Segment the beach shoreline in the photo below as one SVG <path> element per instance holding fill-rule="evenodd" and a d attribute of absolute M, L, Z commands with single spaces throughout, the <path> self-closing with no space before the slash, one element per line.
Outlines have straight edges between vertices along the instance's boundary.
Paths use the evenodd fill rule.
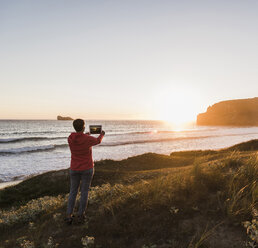
<path fill-rule="evenodd" d="M 194 125 L 184 126 L 180 129 L 175 130 L 172 124 L 149 121 L 133 121 L 129 122 L 119 121 L 103 121 L 97 123 L 101 124 L 106 133 L 105 137 L 100 145 L 93 148 L 93 157 L 96 162 L 105 159 L 120 160 L 150 152 L 161 154 L 169 154 L 174 151 L 193 150 L 222 149 L 243 142 L 253 139 L 258 139 L 258 127 L 245 128 L 217 127 L 206 126 L 198 127 Z M 74 131 L 70 122 L 52 121 L 27 121 L 0 121 L 1 126 L 0 145 L 0 153 L 1 161 L 0 168 L 3 173 L 0 174 L 0 183 L 16 180 L 23 180 L 29 177 L 53 170 L 63 169 L 69 167 L 71 155 L 67 141 L 69 134 Z M 86 126 L 96 124 L 97 121 L 87 121 Z"/>
<path fill-rule="evenodd" d="M 215 150 L 179 151 L 166 155 L 154 153 L 147 153 L 119 161 L 111 160 L 104 160 L 96 162 L 96 168 L 89 199 L 90 203 L 87 209 L 87 214 L 91 217 L 88 221 L 91 231 L 91 235 L 96 238 L 96 244 L 105 247 L 128 247 L 124 242 L 130 233 L 131 247 L 142 247 L 146 244 L 146 240 L 139 240 L 138 234 L 142 231 L 143 226 L 150 241 L 158 227 L 159 232 L 152 242 L 159 245 L 160 239 L 168 247 L 166 241 L 172 236 L 181 247 L 188 247 L 192 242 L 194 235 L 206 225 L 215 226 L 219 224 L 220 228 L 213 229 L 213 235 L 206 238 L 205 243 L 214 245 L 208 247 L 218 247 L 225 248 L 233 246 L 240 247 L 247 238 L 246 231 L 241 225 L 244 221 L 249 223 L 252 219 L 252 208 L 256 203 L 250 195 L 254 195 L 257 189 L 256 185 L 257 175 L 257 163 L 258 139 L 247 142 L 243 142 L 225 149 Z M 85 235 L 85 229 L 76 227 L 76 222 L 73 227 L 63 226 L 63 216 L 65 216 L 69 189 L 69 169 L 62 169 L 48 172 L 31 177 L 12 187 L 9 185 L 20 181 L 0 183 L 4 187 L 10 186 L 0 192 L 1 217 L 0 217 L 2 237 L 0 239 L 0 245 L 9 248 L 15 247 L 19 238 L 26 236 L 26 240 L 32 240 L 37 247 L 48 242 L 50 236 L 55 238 L 55 242 L 65 248 L 74 247 L 75 240 L 80 248 L 81 240 Z M 249 187 L 245 190 L 251 194 L 241 195 L 237 206 L 234 200 L 235 192 L 241 192 L 248 182 Z M 114 239 L 114 235 L 125 226 L 125 220 L 128 224 L 129 232 L 120 231 L 121 239 Z M 116 241 L 116 246 L 107 246 L 107 240 Z M 69 239 L 72 230 L 73 240 Z M 190 226 L 186 234 L 186 226 Z M 30 229 L 33 224 L 33 233 Z M 60 233 L 56 235 L 58 228 Z M 146 225 L 149 221 L 151 225 Z"/>
<path fill-rule="evenodd" d="M 22 182 L 24 180 L 16 180 L 16 181 L 2 182 L 0 184 L 0 190 L 1 190 L 8 187 L 16 185 Z"/>
<path fill-rule="evenodd" d="M 49 170 L 37 173 L 34 173 L 21 178 L 18 180 L 17 179 L 12 181 L 4 181 L 0 182 L 0 191 L 8 187 L 14 186 L 30 178 L 32 178 L 36 176 L 42 175 L 46 173 L 57 171 L 66 170 L 64 169 L 69 169 L 69 167 L 66 168 Z M 174 151 L 175 153 L 180 152 L 196 152 L 201 151 L 203 152 L 208 151 L 212 151 L 217 152 L 225 150 L 234 150 L 235 147 L 239 147 L 244 146 L 249 143 L 252 144 L 254 141 L 254 143 L 258 140 L 256 139 L 252 139 L 254 140 L 250 140 L 243 142 L 239 143 L 235 145 L 218 149 L 194 149 L 186 150 L 172 151 L 170 154 L 171 155 Z M 121 160 L 119 159 L 111 159 L 111 160 L 111 161 L 116 163 L 117 162 L 134 158 L 148 154 L 152 153 L 152 152 L 143 153 L 138 155 L 130 156 L 126 158 Z M 94 160 L 95 165 L 96 164 L 100 164 L 104 161 L 106 160 L 110 160 L 110 159 L 98 159 L 100 160 Z M 153 153 L 155 154 L 159 156 L 169 156 L 169 154 L 162 153 Z"/>

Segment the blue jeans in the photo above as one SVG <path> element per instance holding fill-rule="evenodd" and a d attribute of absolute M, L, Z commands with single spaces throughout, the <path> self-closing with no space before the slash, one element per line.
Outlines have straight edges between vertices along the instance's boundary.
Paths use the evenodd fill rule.
<path fill-rule="evenodd" d="M 78 192 L 79 186 L 80 185 L 81 196 L 80 200 L 79 207 L 78 215 L 83 215 L 86 209 L 88 201 L 88 193 L 94 173 L 94 168 L 92 168 L 88 170 L 78 171 L 74 171 L 70 169 L 70 190 L 69 197 L 68 201 L 67 214 L 70 215 L 73 213 L 74 205 L 75 205 L 76 197 Z"/>

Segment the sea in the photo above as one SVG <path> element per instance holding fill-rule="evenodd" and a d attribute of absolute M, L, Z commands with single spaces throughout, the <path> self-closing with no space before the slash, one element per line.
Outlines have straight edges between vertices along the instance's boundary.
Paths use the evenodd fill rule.
<path fill-rule="evenodd" d="M 207 149 L 220 149 L 253 139 L 258 139 L 258 127 L 227 127 L 205 126 L 197 126 L 193 123 L 181 128 L 176 127 L 169 123 L 160 121 L 118 120 L 86 120 L 86 132 L 89 125 L 97 124 L 102 126 L 106 134 L 101 144 L 93 147 L 93 156 L 95 161 L 106 159 L 121 160 L 129 157 L 151 152 L 151 153 L 168 154 L 175 151 Z M 0 182 L 10 182 L 20 180 L 48 171 L 68 168 L 70 164 L 70 152 L 67 140 L 70 133 L 74 131 L 71 121 L 43 120 L 0 120 Z"/>

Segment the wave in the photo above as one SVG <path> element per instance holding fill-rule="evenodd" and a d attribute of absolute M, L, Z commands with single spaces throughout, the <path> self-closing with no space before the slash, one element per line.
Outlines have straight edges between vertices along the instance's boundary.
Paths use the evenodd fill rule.
<path fill-rule="evenodd" d="M 16 138 L 12 138 L 0 139 L 0 143 L 11 143 L 18 142 L 27 141 L 31 141 L 48 140 L 55 140 L 68 138 L 66 136 L 64 137 L 26 137 Z"/>
<path fill-rule="evenodd" d="M 33 141 L 50 140 L 66 139 L 68 138 L 68 134 L 67 136 L 59 137 L 29 137 L 11 138 L 6 138 L 0 139 L 0 144 L 3 143 L 14 143 L 26 141 Z M 138 131 L 140 132 L 135 132 L 113 133 L 109 133 L 105 135 L 108 136 L 121 136 L 126 135 L 143 134 L 152 134 L 169 133 L 177 133 L 174 131 Z"/>
<path fill-rule="evenodd" d="M 70 133 L 70 131 L 65 130 L 62 130 L 58 131 L 22 131 L 6 132 L 0 132 L 0 135 L 12 135 L 16 134 L 14 135 L 27 134 L 49 134 L 64 133 Z"/>
<path fill-rule="evenodd" d="M 258 133 L 247 133 L 245 134 L 233 134 L 223 135 L 225 134 L 217 135 L 198 136 L 182 137 L 173 137 L 167 138 L 153 139 L 137 140 L 133 141 L 117 142 L 103 143 L 99 146 L 118 146 L 135 144 L 150 143 L 166 142 L 182 140 L 202 139 L 207 138 L 212 138 L 232 136 L 241 136 L 257 134 Z"/>
<path fill-rule="evenodd" d="M 213 131 L 217 129 L 211 128 L 210 129 L 200 130 L 193 129 L 177 130 L 155 130 L 141 131 L 121 132 L 114 132 L 113 134 L 111 130 L 111 133 L 106 134 L 106 136 L 114 136 L 125 135 L 142 134 L 167 134 L 184 133 L 192 133 L 208 131 Z"/>
<path fill-rule="evenodd" d="M 155 130 L 151 131 L 139 131 L 125 132 L 109 133 L 105 135 L 108 136 L 115 136 L 128 135 L 147 134 L 154 134 L 169 133 L 178 133 L 175 131 L 158 131 Z"/>
<path fill-rule="evenodd" d="M 147 139 L 137 140 L 113 142 L 104 142 L 99 145 L 101 147 L 111 147 L 129 145 L 148 143 L 170 142 L 173 141 L 188 140 L 199 139 L 212 138 L 232 136 L 237 136 L 250 135 L 251 133 L 246 134 L 239 134 L 219 135 L 198 136 L 182 137 L 172 137 L 168 138 L 152 139 Z M 53 150 L 59 148 L 67 148 L 68 144 L 67 143 L 63 144 L 48 145 L 40 146 L 27 147 L 8 149 L 0 150 L 0 155 L 17 154 L 23 153 L 42 152 Z M 256 134 L 258 133 L 253 133 L 251 134 Z"/>
<path fill-rule="evenodd" d="M 0 143 L 18 142 L 27 140 L 31 140 L 33 141 L 38 140 L 42 140 L 67 138 L 71 132 L 70 132 L 66 131 L 37 131 L 33 132 L 26 131 L 22 132 L 18 132 L 0 133 L 0 135 L 4 136 L 16 134 L 16 135 L 23 134 L 59 134 L 57 133 L 67 134 L 67 136 L 61 137 L 46 137 L 38 136 L 14 138 L 6 138 L 0 139 Z M 158 130 L 138 131 L 121 131 L 107 130 L 106 132 L 106 136 L 114 136 L 131 135 L 135 135 L 140 134 L 138 135 L 147 134 L 165 134 L 186 133 L 192 133 L 215 130 L 214 129 L 200 130 L 191 129 L 188 129 L 179 131 L 175 130 Z"/>
<path fill-rule="evenodd" d="M 68 147 L 68 144 L 60 144 L 58 145 L 50 145 L 38 146 L 28 147 L 16 148 L 0 150 L 0 155 L 17 154 L 25 153 L 42 152 L 53 150 L 57 148 L 63 148 Z M 211 136 L 203 136 L 201 137 L 185 137 L 171 138 L 155 139 L 151 140 L 151 139 L 131 141 L 117 142 L 109 142 L 100 144 L 101 147 L 106 147 L 119 146 L 136 144 L 149 143 L 167 142 L 177 140 L 191 139 L 202 138 L 206 138 Z"/>
<path fill-rule="evenodd" d="M 145 131 L 133 132 L 117 133 L 109 134 L 111 133 L 104 135 L 107 136 L 119 136 L 123 135 L 140 134 L 172 134 L 187 133 L 189 136 L 189 133 L 195 133 L 199 132 L 201 133 L 204 131 L 194 130 L 186 130 L 182 131 Z M 245 133 L 227 134 L 212 134 L 207 137 L 226 136 L 233 136 L 250 135 L 254 135 L 258 134 L 257 132 L 255 132 L 250 133 Z M 195 136 L 196 138 L 200 137 L 204 137 L 202 136 Z"/>
<path fill-rule="evenodd" d="M 16 148 L 0 150 L 0 155 L 4 155 L 19 154 L 24 153 L 43 152 L 53 150 L 57 148 L 63 148 L 68 147 L 68 144 L 61 144 L 57 145 L 50 145 L 38 146 L 28 147 Z M 171 138 L 155 139 L 151 140 L 151 139 L 133 141 L 117 142 L 109 142 L 100 144 L 101 147 L 106 147 L 119 146 L 137 144 L 148 143 L 167 142 L 175 140 L 191 139 L 202 138 L 206 138 L 211 136 L 204 136 L 202 137 L 187 137 Z"/>
<path fill-rule="evenodd" d="M 12 149 L 8 149 L 0 150 L 0 154 L 4 155 L 11 154 L 17 154 L 29 152 L 34 152 L 44 150 L 44 151 L 48 150 L 52 150 L 56 148 L 55 147 L 54 145 L 45 145 L 47 146 L 42 146 L 28 147 L 16 148 Z"/>
<path fill-rule="evenodd" d="M 168 138 L 157 139 L 139 140 L 134 141 L 116 142 L 104 143 L 99 146 L 117 146 L 130 145 L 134 144 L 151 143 L 167 142 L 179 140 L 184 140 L 188 139 L 188 140 L 192 139 L 207 138 L 212 137 L 210 136 L 200 136 L 196 137 L 186 137 Z"/>
<path fill-rule="evenodd" d="M 18 148 L 8 149 L 0 150 L 0 155 L 18 154 L 25 153 L 39 152 L 43 152 L 56 149 L 57 148 L 67 147 L 69 145 L 67 144 L 61 144 L 59 145 L 46 145 L 42 146 L 26 147 Z"/>

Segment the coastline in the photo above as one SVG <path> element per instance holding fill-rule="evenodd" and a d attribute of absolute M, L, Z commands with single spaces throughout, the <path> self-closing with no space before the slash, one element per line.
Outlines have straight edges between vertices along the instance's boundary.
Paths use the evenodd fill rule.
<path fill-rule="evenodd" d="M 2 182 L 0 184 L 0 190 L 1 190 L 7 187 L 16 185 L 22 182 L 24 180 L 16 180 L 16 181 Z"/>
<path fill-rule="evenodd" d="M 170 157 L 173 153 L 194 153 L 202 151 L 203 152 L 208 151 L 219 152 L 224 150 L 225 151 L 235 151 L 233 150 L 243 151 L 247 150 L 249 151 L 256 150 L 258 149 L 257 144 L 258 139 L 254 139 L 239 143 L 235 145 L 219 149 L 211 149 L 213 150 L 208 149 L 198 150 L 200 149 L 194 150 L 196 149 L 190 150 L 184 150 L 172 152 L 171 151 L 170 155 Z M 0 182 L 0 191 L 8 187 L 14 186 L 28 179 L 38 176 L 55 172 L 62 171 L 66 169 L 61 169 L 59 170 L 51 170 L 40 173 L 38 173 L 32 174 L 23 178 L 23 179 L 5 182 Z M 122 161 L 134 160 L 138 158 L 139 157 L 144 156 L 148 154 L 154 154 L 158 156 L 169 156 L 168 154 L 153 153 L 149 152 L 151 153 L 145 153 L 138 155 L 132 156 L 125 159 L 119 160 L 109 160 L 111 159 L 98 160 L 94 161 L 96 166 L 103 163 L 107 163 L 104 161 L 111 161 L 111 163 L 118 163 Z"/>
<path fill-rule="evenodd" d="M 176 247 L 190 247 L 196 234 L 208 224 L 212 229 L 212 235 L 205 237 L 205 244 L 212 248 L 241 247 L 248 237 L 242 223 L 253 223 L 253 206 L 258 206 L 251 196 L 257 193 L 257 165 L 258 138 L 247 142 L 243 142 L 225 149 L 215 150 L 198 150 L 178 151 L 165 155 L 154 153 L 147 153 L 122 160 L 104 160 L 96 162 L 95 175 L 92 185 L 87 212 L 88 216 L 87 223 L 90 227 L 90 233 L 100 247 L 144 247 L 146 239 L 141 240 L 137 235 L 143 231 L 142 226 L 148 238 L 152 243 L 166 247 L 171 247 L 171 243 L 166 242 L 172 237 L 175 241 Z M 50 237 L 63 248 L 81 247 L 81 241 L 85 234 L 86 226 L 77 226 L 76 220 L 73 226 L 64 226 L 63 217 L 66 213 L 67 197 L 69 190 L 69 173 L 67 169 L 51 171 L 26 179 L 20 184 L 0 191 L 0 203 L 1 207 L 0 224 L 1 235 L 0 245 L 9 248 L 16 247 L 17 241 L 22 236 L 26 242 L 33 242 L 34 247 L 39 247 L 43 244 L 47 244 Z M 194 242 L 198 244 L 203 235 L 202 231 Z M 235 200 L 236 194 L 241 196 L 236 205 Z M 0 185 L 8 186 L 14 182 L 7 182 Z M 119 231 L 120 239 L 114 239 Z M 130 246 L 128 246 L 128 232 L 130 236 Z M 157 231 L 157 226 L 159 231 L 153 238 L 153 234 Z M 219 224 L 221 228 L 214 228 Z M 244 188 L 246 194 L 242 194 Z"/>
<path fill-rule="evenodd" d="M 104 121 L 100 123 L 107 130 L 107 135 L 101 145 L 93 148 L 93 153 L 94 161 L 98 161 L 106 159 L 116 160 L 120 160 L 150 152 L 169 155 L 172 151 L 193 150 L 222 149 L 243 142 L 253 139 L 258 139 L 258 127 L 252 128 L 243 128 L 197 127 L 193 125 L 180 129 L 175 130 L 169 125 L 162 123 L 155 123 L 148 121 L 141 122 L 135 121 L 130 123 L 120 122 L 110 122 Z M 42 121 L 6 122 L 0 123 L 3 128 L 0 138 L 0 146 L 1 168 L 0 183 L 18 180 L 24 180 L 29 177 L 53 170 L 67 168 L 70 162 L 70 153 L 67 141 L 68 136 L 72 130 L 72 126 L 69 121 L 59 122 L 55 120 L 53 121 Z M 10 130 L 8 129 L 11 124 L 17 129 Z M 88 124 L 96 124 L 96 121 L 89 121 Z"/>

